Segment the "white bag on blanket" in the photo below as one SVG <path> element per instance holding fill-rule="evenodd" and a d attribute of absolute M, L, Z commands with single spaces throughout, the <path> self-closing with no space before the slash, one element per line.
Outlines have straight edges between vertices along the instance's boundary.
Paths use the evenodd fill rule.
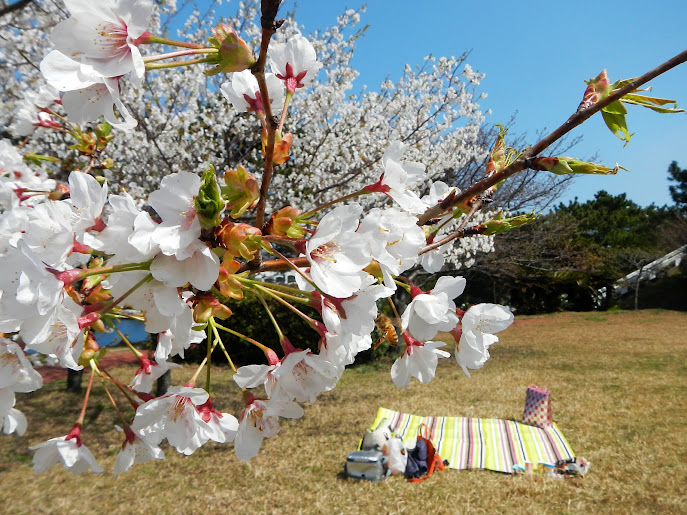
<path fill-rule="evenodd" d="M 397 437 L 393 437 L 388 440 L 383 449 L 384 454 L 387 459 L 387 467 L 391 475 L 404 475 L 407 466 L 408 454 L 402 439 Z"/>

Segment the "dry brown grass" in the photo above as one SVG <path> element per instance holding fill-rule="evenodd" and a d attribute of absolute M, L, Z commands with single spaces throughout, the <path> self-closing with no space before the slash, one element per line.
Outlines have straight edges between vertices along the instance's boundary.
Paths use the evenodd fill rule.
<path fill-rule="evenodd" d="M 687 512 L 687 313 L 646 311 L 635 313 L 577 314 L 521 318 L 501 336 L 501 342 L 493 347 L 492 360 L 469 380 L 449 359 L 440 365 L 437 379 L 429 385 L 412 384 L 408 389 L 398 390 L 391 384 L 388 368 L 348 370 L 338 387 L 307 408 L 304 420 L 283 422 L 281 435 L 264 443 L 261 453 L 246 465 L 235 460 L 232 445 L 207 445 L 186 459 L 165 448 L 168 460 L 138 466 L 116 481 L 108 474 L 75 477 L 58 467 L 41 476 L 32 475 L 28 446 L 67 432 L 78 412 L 78 400 L 61 392 L 64 382 L 51 383 L 36 395 L 19 395 L 18 407 L 26 413 L 30 422 L 28 436 L 0 438 L 0 513 L 222 513 L 464 513 L 498 512 L 543 513 L 580 512 L 605 513 L 674 513 Z M 585 479 L 561 480 L 537 476 L 513 476 L 481 471 L 442 471 L 421 484 L 410 484 L 398 477 L 378 483 L 348 481 L 341 476 L 342 465 L 379 406 L 424 415 L 456 415 L 482 417 L 519 418 L 527 384 L 546 385 L 553 393 L 554 417 L 577 453 L 592 461 L 592 471 Z M 96 393 L 91 404 L 102 411 L 86 428 L 85 440 L 104 468 L 111 470 L 120 438 L 109 428 L 116 422 L 113 410 L 103 404 L 105 397 Z M 217 389 L 216 406 L 237 413 L 241 399 L 234 389 Z M 182 369 L 175 380 L 182 383 L 191 373 Z"/>

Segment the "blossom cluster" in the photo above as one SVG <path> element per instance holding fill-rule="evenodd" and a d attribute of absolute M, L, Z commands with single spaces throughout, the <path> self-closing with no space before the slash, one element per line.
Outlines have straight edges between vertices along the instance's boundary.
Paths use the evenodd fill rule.
<path fill-rule="evenodd" d="M 407 66 L 398 81 L 385 83 L 381 91 L 359 85 L 351 60 L 362 32 L 360 11 L 346 10 L 333 27 L 307 35 L 322 62 L 327 62 L 326 71 L 321 71 L 308 84 L 308 95 L 294 95 L 289 109 L 289 126 L 303 136 L 293 140 L 292 160 L 274 177 L 269 206 L 297 205 L 306 206 L 356 191 L 375 179 L 375 164 L 384 153 L 388 140 L 403 140 L 413 158 L 432 165 L 427 171 L 428 181 L 440 180 L 450 184 L 467 184 L 475 180 L 475 171 L 489 153 L 482 127 L 485 119 L 478 106 L 481 96 L 476 90 L 482 75 L 474 73 L 465 62 L 465 56 L 426 59 L 418 69 Z M 141 88 L 127 82 L 121 90 L 120 97 L 133 117 L 145 124 L 138 130 L 118 135 L 108 148 L 118 165 L 102 172 L 109 181 L 125 187 L 134 198 L 143 198 L 156 188 L 162 175 L 182 171 L 202 172 L 210 163 L 218 170 L 233 168 L 238 160 L 260 180 L 259 136 L 256 141 L 253 122 L 215 93 L 227 79 L 219 75 L 199 80 L 196 67 L 181 67 L 171 73 L 148 71 Z M 11 24 L 22 28 L 14 40 L 0 42 L 0 48 L 17 66 L 27 57 L 34 59 L 36 70 L 49 42 L 50 31 L 33 31 L 30 21 L 16 14 Z M 457 241 L 444 252 L 447 264 L 455 268 L 470 267 L 479 253 L 493 251 L 493 239 L 474 234 Z M 225 7 L 204 1 L 204 9 L 192 15 L 180 31 L 190 43 L 202 45 L 216 18 L 212 10 L 228 15 Z M 532 199 L 531 190 L 541 182 L 537 195 L 552 196 L 559 190 L 541 175 L 529 178 L 526 188 L 508 189 L 508 199 L 501 200 L 499 191 L 492 206 L 525 209 L 515 198 Z M 259 44 L 259 7 L 257 0 L 250 0 L 240 5 L 235 26 L 255 49 Z M 21 88 L 12 77 L 4 100 L 9 108 L 28 85 L 38 90 L 44 79 L 31 74 L 32 67 L 16 66 L 21 75 Z M 64 159 L 71 154 L 56 131 L 41 131 L 25 147 L 34 151 L 49 140 L 52 152 Z M 29 6 L 24 12 L 37 19 L 37 26 L 48 27 L 65 16 L 49 2 L 42 2 L 40 11 Z M 154 5 L 148 31 L 160 32 L 170 1 L 163 6 Z M 282 44 L 298 33 L 298 25 L 289 19 L 274 37 Z M 19 110 L 0 111 L 0 124 L 15 123 Z M 378 200 L 372 197 L 360 200 L 366 208 Z M 28 56 L 16 54 L 16 49 L 32 48 Z M 55 171 L 58 166 L 47 163 L 43 165 Z M 430 187 L 428 182 L 420 187 L 424 193 Z"/>
<path fill-rule="evenodd" d="M 63 92 L 45 107 L 49 120 L 39 115 L 29 126 L 68 131 L 90 163 L 84 171 L 74 170 L 64 185 L 29 169 L 15 147 L 3 140 L 0 181 L 0 253 L 9 271 L 0 280 L 0 321 L 2 361 L 0 372 L 0 418 L 4 432 L 24 433 L 27 421 L 15 407 L 14 393 L 35 391 L 42 383 L 21 350 L 56 356 L 63 368 L 92 370 L 81 415 L 68 434 L 34 446 L 34 470 L 42 472 L 59 462 L 74 473 L 102 470 L 82 440 L 84 416 L 94 377 L 125 391 L 135 414 L 127 419 L 118 408 L 124 441 L 115 465 L 115 476 L 138 462 L 165 457 L 159 445 L 164 441 L 186 456 L 208 442 L 233 443 L 237 458 L 248 461 L 260 450 L 263 440 L 279 433 L 279 419 L 303 417 L 303 404 L 332 389 L 359 353 L 370 348 L 381 303 L 396 308 L 391 296 L 403 289 L 412 298 L 398 318 L 402 347 L 390 374 L 394 384 L 406 388 L 413 377 L 425 384 L 434 378 L 438 359 L 450 356 L 436 339 L 439 332 L 451 333 L 456 343 L 455 359 L 465 372 L 483 367 L 497 333 L 510 325 L 514 315 L 504 306 L 482 303 L 461 311 L 455 301 L 466 287 L 463 277 L 441 276 L 432 290 L 424 291 L 403 275 L 415 268 L 434 274 L 443 268 L 445 254 L 456 236 L 490 234 L 490 225 L 475 217 L 470 203 L 445 209 L 442 216 L 422 223 L 419 216 L 460 193 L 456 188 L 428 177 L 424 164 L 405 158 L 411 147 L 393 138 L 373 167 L 374 178 L 353 192 L 336 197 L 326 196 L 307 212 L 292 205 L 268 212 L 269 179 L 274 167 L 287 164 L 296 150 L 293 134 L 285 132 L 291 100 L 311 83 L 322 66 L 311 43 L 300 34 L 274 43 L 262 58 L 273 72 L 263 75 L 247 44 L 226 24 L 214 28 L 210 47 L 181 44 L 183 55 L 206 56 L 185 65 L 209 64 L 215 67 L 205 72 L 229 74 L 219 92 L 239 111 L 254 113 L 261 125 L 263 172 L 259 179 L 240 165 L 218 177 L 211 166 L 201 174 L 183 170 L 166 175 L 143 204 L 125 191 L 111 192 L 107 179 L 89 172 L 108 168 L 96 160 L 113 137 L 105 124 L 91 134 L 73 126 L 102 116 L 114 127 L 128 131 L 136 125 L 119 98 L 121 76 L 129 74 L 139 82 L 148 67 L 179 53 L 142 58 L 139 44 L 164 41 L 146 32 L 153 7 L 149 0 L 111 0 L 94 5 L 74 0 L 67 2 L 71 17 L 57 25 L 51 38 L 57 48 L 44 58 L 41 68 L 50 85 Z M 243 391 L 245 407 L 236 417 L 213 407 L 209 368 L 204 389 L 196 386 L 198 375 L 218 346 L 234 366 L 218 332 L 222 331 L 262 350 L 267 363 L 247 365 L 234 370 L 233 380 Z M 146 355 L 121 336 L 141 365 L 128 385 L 104 372 L 98 364 L 104 353 L 95 340 L 95 333 L 130 315 L 144 322 L 146 331 L 158 337 L 153 355 Z M 274 325 L 276 345 L 233 331 L 228 301 L 257 296 Z M 204 341 L 208 356 L 188 381 L 157 397 L 150 395 L 154 380 L 177 365 L 171 360 Z M 296 349 L 271 313 L 275 305 L 290 310 L 309 324 L 318 343 L 313 349 Z M 295 270 L 298 286 L 278 286 L 258 280 L 260 270 Z M 52 104 L 62 105 L 69 121 L 53 118 Z M 316 309 L 318 320 L 299 309 L 299 305 Z M 254 225 L 244 221 L 255 215 Z"/>

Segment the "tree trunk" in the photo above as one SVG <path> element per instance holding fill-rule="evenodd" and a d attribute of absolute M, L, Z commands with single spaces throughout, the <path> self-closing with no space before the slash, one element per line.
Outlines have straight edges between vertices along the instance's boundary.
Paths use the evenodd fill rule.
<path fill-rule="evenodd" d="M 83 370 L 76 371 L 68 368 L 67 384 L 66 391 L 72 393 L 81 393 L 82 391 L 81 381 L 82 381 Z"/>
<path fill-rule="evenodd" d="M 644 265 L 642 265 L 639 269 L 636 283 L 635 287 L 634 304 L 634 310 L 638 310 L 639 308 L 639 294 L 640 284 L 642 276 Z"/>
<path fill-rule="evenodd" d="M 168 390 L 171 386 L 171 370 L 167 370 L 163 375 L 159 377 L 156 383 L 156 396 L 161 396 L 167 393 Z"/>

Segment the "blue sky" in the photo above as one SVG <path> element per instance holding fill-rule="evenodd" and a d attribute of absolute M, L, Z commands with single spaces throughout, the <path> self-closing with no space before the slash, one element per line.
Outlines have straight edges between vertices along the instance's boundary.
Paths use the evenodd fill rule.
<path fill-rule="evenodd" d="M 362 74 L 355 83 L 375 88 L 389 75 L 393 80 L 399 76 L 405 64 L 420 64 L 425 55 L 460 55 L 466 50 L 472 50 L 468 61 L 475 70 L 486 74 L 480 89 L 489 95 L 482 103 L 483 108 L 492 110 L 487 123 L 504 123 L 517 111 L 513 132 L 529 134 L 528 143 L 534 143 L 537 130 L 557 128 L 576 109 L 585 88 L 584 82 L 607 67 L 610 80 L 638 76 L 684 50 L 687 45 L 687 2 L 683 0 L 661 0 L 650 2 L 607 0 L 603 2 L 530 0 L 477 2 L 425 0 L 370 0 L 361 22 L 370 25 L 366 37 L 360 40 L 353 63 Z M 617 162 L 630 170 L 614 176 L 579 176 L 562 201 L 577 197 L 582 201 L 592 198 L 600 188 L 615 194 L 626 192 L 630 199 L 642 205 L 671 203 L 666 170 L 673 159 L 687 169 L 687 114 L 663 115 L 644 109 L 631 107 L 627 125 L 634 136 L 627 147 L 608 131 L 598 114 L 572 133 L 585 138 L 571 153 L 584 159 L 596 154 L 598 162 L 611 166 Z M 356 8 L 363 4 L 352 0 L 297 0 L 297 21 L 305 26 L 305 32 L 332 24 L 345 7 Z M 687 107 L 687 65 L 683 65 L 652 81 L 655 96 L 674 99 L 683 107 Z M 283 9 L 293 8 L 294 0 L 285 0 Z"/>

